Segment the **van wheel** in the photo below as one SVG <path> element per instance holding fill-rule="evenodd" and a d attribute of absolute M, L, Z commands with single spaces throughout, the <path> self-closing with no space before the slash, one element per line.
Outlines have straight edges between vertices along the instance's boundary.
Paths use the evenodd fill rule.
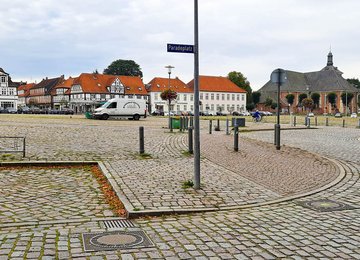
<path fill-rule="evenodd" d="M 102 117 L 103 120 L 107 120 L 109 117 L 109 115 L 107 114 L 103 114 Z"/>
<path fill-rule="evenodd" d="M 137 114 L 133 116 L 134 121 L 135 120 L 139 120 L 140 119 L 140 115 Z"/>

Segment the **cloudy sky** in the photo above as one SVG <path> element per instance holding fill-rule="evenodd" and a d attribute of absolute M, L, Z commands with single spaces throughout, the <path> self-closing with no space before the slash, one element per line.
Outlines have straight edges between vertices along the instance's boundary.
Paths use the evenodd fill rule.
<path fill-rule="evenodd" d="M 77 76 L 83 72 L 93 72 L 96 68 L 100 73 L 113 61 L 119 59 L 132 59 L 141 66 L 144 76 L 144 83 L 148 83 L 154 77 L 167 77 L 166 65 L 174 65 L 172 76 L 177 76 L 186 83 L 193 78 L 193 54 L 166 53 L 166 43 L 193 44 L 194 35 L 193 31 L 194 15 L 193 0 L 69 0 L 1 0 L 0 23 L 0 66 L 15 80 L 38 81 L 45 77 L 67 76 Z M 326 64 L 326 60 L 330 47 L 334 56 L 334 65 L 344 72 L 344 78 L 360 78 L 360 0 L 353 0 L 199 0 L 200 75 L 226 76 L 230 71 L 240 71 L 246 76 L 255 90 L 259 88 L 267 82 L 273 69 L 280 68 L 303 72 L 321 70 Z"/>

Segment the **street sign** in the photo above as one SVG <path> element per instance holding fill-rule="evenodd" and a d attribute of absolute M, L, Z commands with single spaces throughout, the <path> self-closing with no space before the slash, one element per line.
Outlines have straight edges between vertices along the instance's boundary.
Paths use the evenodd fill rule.
<path fill-rule="evenodd" d="M 271 82 L 273 83 L 284 84 L 287 79 L 285 70 L 279 68 L 279 69 L 274 70 L 271 74 Z"/>
<path fill-rule="evenodd" d="M 173 44 L 169 43 L 167 45 L 167 52 L 171 52 L 186 53 L 194 53 L 194 45 L 177 44 Z"/>

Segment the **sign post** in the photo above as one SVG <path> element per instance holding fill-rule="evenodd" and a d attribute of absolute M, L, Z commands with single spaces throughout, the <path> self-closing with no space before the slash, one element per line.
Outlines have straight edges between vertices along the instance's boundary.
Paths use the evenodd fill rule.
<path fill-rule="evenodd" d="M 277 122 L 275 125 L 275 131 L 274 135 L 275 137 L 275 141 L 276 149 L 279 150 L 280 150 L 280 88 L 281 84 L 285 83 L 286 79 L 286 75 L 285 70 L 279 68 L 279 69 L 274 70 L 271 74 L 271 82 L 273 83 L 277 83 Z"/>

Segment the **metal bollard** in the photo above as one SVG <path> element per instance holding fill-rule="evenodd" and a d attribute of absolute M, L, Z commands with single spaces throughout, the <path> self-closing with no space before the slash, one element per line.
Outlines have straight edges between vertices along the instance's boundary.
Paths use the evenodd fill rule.
<path fill-rule="evenodd" d="M 227 117 L 226 122 L 226 135 L 227 135 L 231 134 L 229 132 L 229 120 Z"/>
<path fill-rule="evenodd" d="M 189 118 L 187 115 L 185 118 L 185 130 L 188 130 L 189 126 Z"/>
<path fill-rule="evenodd" d="M 307 117 L 307 125 L 306 123 L 308 129 L 309 127 L 310 129 L 311 124 L 311 120 L 310 117 Z"/>
<path fill-rule="evenodd" d="M 193 116 L 191 116 L 190 119 L 190 127 L 193 127 Z"/>
<path fill-rule="evenodd" d="M 345 119 L 343 119 L 343 127 L 345 127 Z"/>
<path fill-rule="evenodd" d="M 316 116 L 315 118 L 315 126 L 319 125 L 318 124 L 318 121 Z"/>
<path fill-rule="evenodd" d="M 235 125 L 234 130 L 234 151 L 236 151 L 236 153 L 239 149 L 238 133 L 239 131 L 238 132 L 238 127 L 239 126 Z"/>
<path fill-rule="evenodd" d="M 296 125 L 296 116 L 294 116 L 294 128 Z"/>
<path fill-rule="evenodd" d="M 191 154 L 193 154 L 193 129 L 194 128 L 190 127 L 188 129 L 188 152 Z"/>
<path fill-rule="evenodd" d="M 325 121 L 325 125 L 328 126 L 329 126 L 329 118 L 327 117 Z"/>
<path fill-rule="evenodd" d="M 304 121 L 304 125 L 307 126 L 308 121 L 308 117 L 306 116 Z"/>
<path fill-rule="evenodd" d="M 183 128 L 183 117 L 180 117 L 179 121 L 180 119 L 180 124 L 179 131 L 182 132 Z"/>
<path fill-rule="evenodd" d="M 209 134 L 212 134 L 212 120 L 209 120 Z"/>
<path fill-rule="evenodd" d="M 170 132 L 173 132 L 173 119 L 171 116 L 170 121 Z"/>
<path fill-rule="evenodd" d="M 145 150 L 144 152 L 144 127 L 139 127 L 139 134 L 140 144 L 140 148 L 139 150 L 140 154 L 144 154 Z"/>
<path fill-rule="evenodd" d="M 275 132 L 276 148 L 278 150 L 280 150 L 280 124 L 276 124 L 275 127 Z"/>

